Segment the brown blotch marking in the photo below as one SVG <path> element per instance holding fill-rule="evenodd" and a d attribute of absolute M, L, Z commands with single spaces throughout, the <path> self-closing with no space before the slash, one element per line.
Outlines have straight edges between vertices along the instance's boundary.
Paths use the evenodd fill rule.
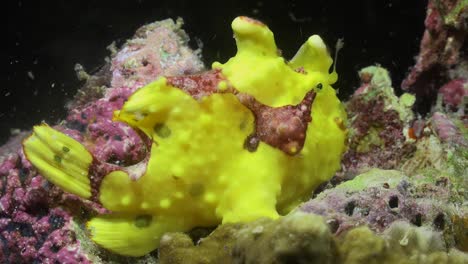
<path fill-rule="evenodd" d="M 301 66 L 301 67 L 296 68 L 294 71 L 298 73 L 305 74 L 303 75 L 307 74 L 307 72 L 304 68 L 304 67 Z"/>
<path fill-rule="evenodd" d="M 58 155 L 54 155 L 54 161 L 58 162 L 56 163 L 61 163 L 62 162 L 62 158 Z"/>
<path fill-rule="evenodd" d="M 188 94 L 197 100 L 204 96 L 208 96 L 214 93 L 220 92 L 218 89 L 218 83 L 226 79 L 221 73 L 221 70 L 215 69 L 200 74 L 196 74 L 184 76 L 167 77 L 167 84 L 175 87 L 180 89 Z"/>
<path fill-rule="evenodd" d="M 243 93 L 237 93 L 236 95 L 242 104 L 243 104 L 253 112 L 255 116 L 255 132 L 246 139 L 243 147 L 250 151 L 255 151 L 258 146 L 257 142 L 262 141 L 281 150 L 289 155 L 294 155 L 300 152 L 304 145 L 308 123 L 312 121 L 311 114 L 311 109 L 312 103 L 315 98 L 316 94 L 312 89 L 305 96 L 301 103 L 297 105 L 288 105 L 280 107 L 271 107 L 258 102 L 253 96 Z"/>
<path fill-rule="evenodd" d="M 259 145 L 260 140 L 255 134 L 251 134 L 245 139 L 244 144 L 244 149 L 248 150 L 250 152 L 255 152 L 257 149 Z"/>
<path fill-rule="evenodd" d="M 248 117 L 246 114 L 242 119 L 239 125 L 240 130 L 245 130 L 247 128 L 248 124 Z"/>
<path fill-rule="evenodd" d="M 343 121 L 340 117 L 335 117 L 334 120 L 335 122 L 342 131 L 345 131 L 346 129 L 346 127 Z"/>
<path fill-rule="evenodd" d="M 361 82 L 366 83 L 370 83 L 371 79 L 372 81 L 373 75 L 370 73 L 365 72 L 363 73 L 359 76 L 361 81 Z"/>
<path fill-rule="evenodd" d="M 148 227 L 151 223 L 152 219 L 152 216 L 150 215 L 139 215 L 135 217 L 134 225 L 138 228 L 144 228 Z"/>
<path fill-rule="evenodd" d="M 70 150 L 68 147 L 64 146 L 63 145 L 62 150 L 63 152 L 68 153 Z"/>
<path fill-rule="evenodd" d="M 239 18 L 245 21 L 256 25 L 265 27 L 266 25 L 260 21 L 246 16 L 240 16 Z"/>
<path fill-rule="evenodd" d="M 203 184 L 199 183 L 194 183 L 190 185 L 189 189 L 189 193 L 192 197 L 196 197 L 202 195 L 205 191 L 205 186 Z"/>
<path fill-rule="evenodd" d="M 215 93 L 225 93 L 235 95 L 243 105 L 253 113 L 255 118 L 254 133 L 247 137 L 244 143 L 244 148 L 252 152 L 256 150 L 260 141 L 268 144 L 273 147 L 277 148 L 289 155 L 296 155 L 302 150 L 305 141 L 308 123 L 312 121 L 311 112 L 312 104 L 316 96 L 315 87 L 309 91 L 298 105 L 288 105 L 280 107 L 270 107 L 259 102 L 252 96 L 238 91 L 228 83 L 228 88 L 224 90 L 219 90 L 218 85 L 220 81 L 227 80 L 219 68 L 202 73 L 186 76 L 167 77 L 167 84 L 180 89 L 190 95 L 197 100 L 204 96 L 208 96 Z M 246 17 L 241 18 L 253 23 L 264 24 L 260 22 Z M 244 125 L 241 120 L 239 126 L 242 130 Z"/>
<path fill-rule="evenodd" d="M 166 138 L 170 136 L 171 135 L 171 131 L 169 127 L 163 123 L 157 123 L 154 127 L 153 129 L 156 134 L 160 137 L 162 138 Z"/>

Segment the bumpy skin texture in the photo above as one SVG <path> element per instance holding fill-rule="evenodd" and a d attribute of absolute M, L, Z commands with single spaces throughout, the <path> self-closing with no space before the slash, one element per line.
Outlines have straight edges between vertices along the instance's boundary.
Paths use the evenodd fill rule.
<path fill-rule="evenodd" d="M 101 182 L 94 182 L 88 171 L 105 173 L 106 169 L 90 155 L 79 142 L 45 125 L 35 127 L 34 134 L 24 142 L 24 149 L 28 158 L 44 176 L 67 191 L 89 199 L 96 199 L 112 213 L 95 217 L 87 225 L 94 242 L 121 255 L 142 256 L 158 247 L 160 237 L 167 231 L 185 231 L 197 226 L 209 226 L 227 222 L 250 221 L 261 217 L 278 218 L 278 212 L 287 212 L 308 196 L 317 185 L 331 177 L 338 168 L 345 145 L 346 131 L 343 124 L 347 116 L 331 85 L 337 79 L 336 73 L 328 73 L 332 61 L 322 40 L 317 36 L 311 36 L 288 64 L 278 55 L 272 32 L 260 22 L 244 17 L 238 17 L 232 23 L 238 48 L 237 55 L 224 64 L 213 63 L 214 72 L 207 72 L 207 76 L 189 77 L 178 83 L 170 78 L 161 78 L 136 91 L 123 106 L 121 110 L 114 113 L 114 120 L 124 122 L 144 133 L 150 140 L 147 144 L 151 151 L 149 158 L 122 170 L 110 170 Z M 192 94 L 188 88 L 205 87 L 203 91 Z M 206 86 L 199 82 L 194 85 L 186 84 L 194 80 L 207 80 Z"/>

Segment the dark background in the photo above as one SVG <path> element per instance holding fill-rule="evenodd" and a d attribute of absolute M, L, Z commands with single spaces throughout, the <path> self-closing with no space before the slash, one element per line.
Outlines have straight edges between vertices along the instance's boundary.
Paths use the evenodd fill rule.
<path fill-rule="evenodd" d="M 319 34 L 329 46 L 334 47 L 337 38 L 344 38 L 345 46 L 339 56 L 338 63 L 339 83 L 335 86 L 340 89 L 340 96 L 345 100 L 359 84 L 356 71 L 365 66 L 378 63 L 389 69 L 397 88 L 413 63 L 424 27 L 425 8 L 427 1 L 413 0 L 354 0 L 262 1 L 236 1 L 232 0 L 204 1 L 179 0 L 79 1 L 54 0 L 42 1 L 32 0 L 18 1 L 6 1 L 7 23 L 3 33 L 7 48 L 0 49 L 3 67 L 0 91 L 0 145 L 7 140 L 11 128 L 27 129 L 43 120 L 53 124 L 65 116 L 64 104 L 71 99 L 81 84 L 77 79 L 74 70 L 75 63 L 80 63 L 91 73 L 100 67 L 109 53 L 106 48 L 114 39 L 120 46 L 140 25 L 162 19 L 182 17 L 185 22 L 184 30 L 192 37 L 192 47 L 197 48 L 196 39 L 202 40 L 204 60 L 208 67 L 214 59 L 223 62 L 235 54 L 235 45 L 230 27 L 231 20 L 238 15 L 252 16 L 265 22 L 275 34 L 277 44 L 286 58 L 291 58 L 303 42 L 312 34 Z M 32 72 L 33 79 L 27 73 Z"/>

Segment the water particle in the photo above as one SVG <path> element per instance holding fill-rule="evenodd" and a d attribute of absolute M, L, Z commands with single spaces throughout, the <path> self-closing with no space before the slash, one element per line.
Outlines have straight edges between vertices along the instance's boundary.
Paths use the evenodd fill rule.
<path fill-rule="evenodd" d="M 35 79 L 35 77 L 32 71 L 28 71 L 27 74 L 30 79 L 33 80 Z"/>

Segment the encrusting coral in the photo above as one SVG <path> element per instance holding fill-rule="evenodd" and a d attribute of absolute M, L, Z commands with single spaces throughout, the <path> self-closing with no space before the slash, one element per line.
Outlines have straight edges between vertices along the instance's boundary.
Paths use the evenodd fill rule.
<path fill-rule="evenodd" d="M 232 24 L 238 49 L 237 55 L 224 64 L 215 62 L 211 71 L 195 75 L 160 78 L 135 92 L 114 116 L 114 120 L 124 122 L 141 132 L 142 140 L 151 153 L 139 163 L 117 169 L 97 159 L 78 141 L 46 125 L 36 126 L 32 135 L 23 142 L 25 157 L 48 179 L 68 192 L 99 202 L 112 213 L 95 216 L 87 225 L 92 241 L 121 255 L 141 256 L 157 248 L 162 234 L 172 231 L 187 231 L 196 226 L 212 226 L 221 223 L 252 221 L 261 217 L 276 218 L 282 213 L 286 213 L 309 196 L 314 188 L 331 177 L 340 166 L 340 158 L 345 149 L 346 130 L 344 126 L 346 114 L 331 85 L 337 80 L 336 72 L 328 73 L 332 62 L 325 45 L 319 36 L 311 36 L 289 63 L 279 56 L 272 32 L 261 22 L 245 17 L 237 17 Z"/>
<path fill-rule="evenodd" d="M 345 104 L 349 122 L 349 128 L 348 148 L 342 159 L 342 170 L 333 181 L 335 183 L 351 179 L 355 176 L 371 168 L 396 169 L 407 156 L 411 156 L 415 149 L 413 142 L 407 140 L 408 128 L 415 117 L 411 109 L 415 101 L 414 95 L 405 93 L 399 97 L 395 95 L 389 72 L 379 65 L 362 68 L 359 72 L 361 83 L 360 87 L 355 91 L 353 95 Z"/>
<path fill-rule="evenodd" d="M 427 108 L 430 104 L 434 102 L 438 91 L 444 93 L 444 101 L 453 106 L 464 102 L 460 98 L 468 96 L 466 90 L 463 86 L 467 87 L 466 78 L 468 70 L 467 55 L 466 51 L 467 49 L 468 23 L 466 23 L 468 15 L 468 2 L 465 0 L 428 0 L 426 19 L 424 20 L 425 28 L 420 44 L 420 49 L 419 54 L 416 59 L 416 63 L 402 83 L 401 87 L 416 94 L 418 101 Z"/>
<path fill-rule="evenodd" d="M 466 263 L 468 256 L 461 251 L 454 248 L 446 249 L 440 232 L 432 230 L 426 226 L 418 227 L 403 221 L 397 221 L 391 224 L 383 234 L 376 233 L 366 226 L 355 227 L 342 235 L 334 235 L 329 229 L 330 224 L 321 216 L 296 211 L 276 220 L 264 218 L 247 223 L 226 224 L 218 227 L 208 236 L 201 239 L 194 243 L 194 238 L 184 233 L 170 233 L 163 236 L 159 250 L 158 260 L 160 264 L 178 264 L 217 263 L 233 264 L 268 263 L 282 264 L 297 263 L 335 263 L 339 264 L 370 263 L 403 263 L 407 264 L 428 263 Z"/>

